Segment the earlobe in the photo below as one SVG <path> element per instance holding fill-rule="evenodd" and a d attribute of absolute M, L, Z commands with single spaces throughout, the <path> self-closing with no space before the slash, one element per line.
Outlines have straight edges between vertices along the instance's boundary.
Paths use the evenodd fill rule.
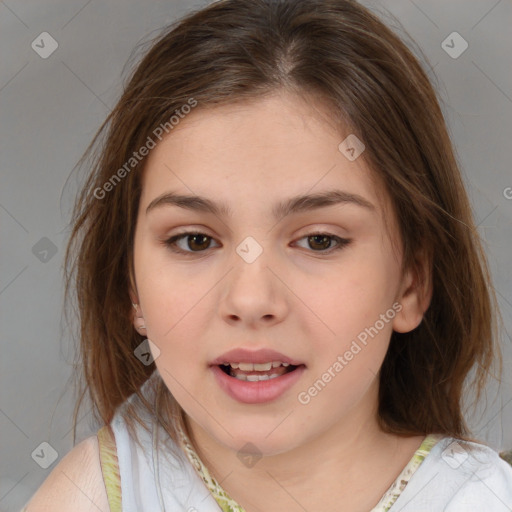
<path fill-rule="evenodd" d="M 428 265 L 421 265 L 418 271 L 418 267 L 409 269 L 404 276 L 403 283 L 397 300 L 402 307 L 393 320 L 393 330 L 397 332 L 404 333 L 410 332 L 419 326 L 430 304 L 433 292 Z"/>
<path fill-rule="evenodd" d="M 130 290 L 129 294 L 131 302 L 133 307 L 132 318 L 132 322 L 135 328 L 139 334 L 145 335 L 146 331 L 145 320 L 139 303 L 138 305 L 138 299 L 134 293 Z"/>

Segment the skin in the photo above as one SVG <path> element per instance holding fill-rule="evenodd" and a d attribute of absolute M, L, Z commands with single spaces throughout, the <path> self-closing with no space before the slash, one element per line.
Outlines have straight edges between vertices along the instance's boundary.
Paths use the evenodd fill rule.
<path fill-rule="evenodd" d="M 378 372 L 387 350 L 392 331 L 407 332 L 418 326 L 430 301 L 432 289 L 418 286 L 413 271 L 402 272 L 401 241 L 389 198 L 364 161 L 364 154 L 352 163 L 337 148 L 350 131 L 341 134 L 327 120 L 321 105 L 288 94 L 278 93 L 254 102 L 193 111 L 150 153 L 144 173 L 134 244 L 134 283 L 130 294 L 145 322 L 148 337 L 161 351 L 155 362 L 164 382 L 187 414 L 187 422 L 199 455 L 227 492 L 248 511 L 307 510 L 338 510 L 341 499 L 347 511 L 367 511 L 374 507 L 422 442 L 423 436 L 400 437 L 382 432 L 377 425 Z M 242 404 L 230 398 L 216 383 L 208 362 L 236 347 L 272 348 L 306 364 L 306 370 L 298 382 L 276 401 L 263 404 Z M 358 194 L 375 206 L 375 212 L 350 203 L 287 216 L 276 222 L 270 215 L 273 204 L 295 195 L 336 189 Z M 376 322 L 397 301 L 403 309 L 306 405 L 299 403 L 297 394 L 308 389 L 350 346 L 359 333 Z M 189 211 L 169 204 L 146 213 L 146 208 L 155 198 L 168 191 L 205 196 L 228 204 L 234 214 L 231 218 Z M 177 242 L 187 255 L 175 254 L 162 241 L 185 230 L 197 230 L 213 239 L 195 241 L 186 237 Z M 253 237 L 264 251 L 253 263 L 246 263 L 235 250 L 247 236 Z M 350 244 L 337 251 L 307 238 L 313 232 L 323 232 L 351 240 Z M 264 456 L 251 468 L 242 463 L 236 453 L 249 441 Z"/>

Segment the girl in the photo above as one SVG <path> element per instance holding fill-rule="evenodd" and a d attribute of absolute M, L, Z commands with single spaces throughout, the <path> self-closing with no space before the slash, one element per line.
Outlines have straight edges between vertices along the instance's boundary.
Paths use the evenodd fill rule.
<path fill-rule="evenodd" d="M 81 325 L 81 355 L 85 379 L 101 427 L 96 435 L 77 445 L 59 464 L 25 509 L 31 512 L 68 510 L 137 511 L 421 511 L 512 510 L 512 469 L 491 449 L 471 437 L 462 412 L 466 392 L 479 397 L 498 353 L 496 304 L 485 259 L 441 111 L 427 76 L 406 46 L 368 10 L 351 0 L 222 0 L 186 17 L 164 34 L 144 57 L 100 132 L 107 134 L 75 209 L 74 227 L 67 253 L 67 290 L 76 287 Z"/>

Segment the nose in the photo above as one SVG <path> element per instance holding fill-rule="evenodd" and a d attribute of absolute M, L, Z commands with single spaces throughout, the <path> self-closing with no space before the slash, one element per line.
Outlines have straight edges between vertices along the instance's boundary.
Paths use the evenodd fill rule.
<path fill-rule="evenodd" d="M 220 312 L 225 321 L 234 325 L 238 324 L 253 329 L 263 326 L 268 326 L 282 322 L 288 311 L 288 289 L 279 275 L 278 265 L 267 258 L 267 252 L 263 251 L 255 259 L 237 255 L 233 260 L 234 265 L 226 277 L 220 304 Z"/>

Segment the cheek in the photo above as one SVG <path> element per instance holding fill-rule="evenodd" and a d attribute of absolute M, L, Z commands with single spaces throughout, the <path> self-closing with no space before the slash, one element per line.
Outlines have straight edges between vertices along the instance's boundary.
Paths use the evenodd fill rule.
<path fill-rule="evenodd" d="M 387 317 L 382 325 L 381 314 L 394 316 L 394 310 L 389 311 L 394 303 L 399 276 L 397 264 L 384 246 L 380 247 L 370 243 L 366 247 L 359 247 L 343 259 L 343 263 L 335 266 L 323 279 L 305 279 L 297 280 L 297 295 L 305 298 L 305 315 L 301 317 L 304 324 L 303 328 L 308 329 L 310 337 L 326 347 L 326 352 L 332 358 L 333 352 L 343 352 L 358 335 L 364 338 L 365 329 L 371 328 L 378 322 L 377 329 L 382 332 L 384 338 L 389 338 L 391 331 L 391 321 Z"/>
<path fill-rule="evenodd" d="M 190 275 L 189 267 L 182 265 L 171 264 L 165 249 L 153 247 L 147 240 L 143 246 L 140 242 L 136 247 L 134 258 L 137 287 L 140 302 L 143 308 L 148 334 L 152 336 L 156 342 L 167 345 L 173 340 L 189 339 L 194 333 L 189 331 L 197 320 L 197 311 L 200 307 L 201 299 L 208 289 L 208 283 L 204 281 L 197 283 L 194 275 Z M 189 333 L 183 338 L 177 335 L 184 330 Z M 182 343 L 186 346 L 191 344 Z"/>
<path fill-rule="evenodd" d="M 168 287 L 155 287 L 143 294 L 144 314 L 146 322 L 148 336 L 160 349 L 163 355 L 174 353 L 177 359 L 182 359 L 184 365 L 189 365 L 193 360 L 190 355 L 198 356 L 197 341 L 204 338 L 204 334 L 207 330 L 208 316 L 212 313 L 211 305 L 207 308 L 207 301 L 201 302 L 204 293 L 193 294 L 174 284 Z"/>

